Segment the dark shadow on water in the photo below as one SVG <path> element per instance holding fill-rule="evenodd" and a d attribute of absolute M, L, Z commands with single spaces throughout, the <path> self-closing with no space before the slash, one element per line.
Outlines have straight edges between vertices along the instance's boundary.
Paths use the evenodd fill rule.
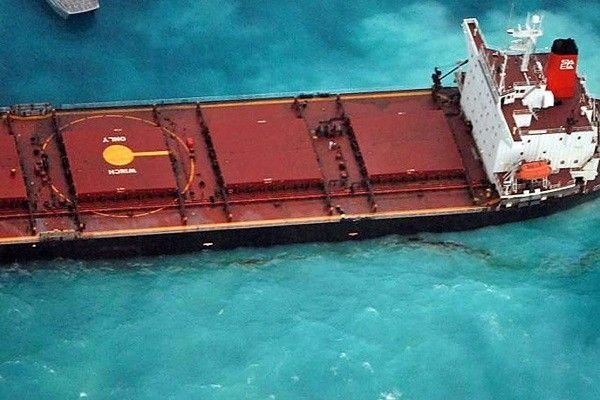
<path fill-rule="evenodd" d="M 95 26 L 97 21 L 95 12 L 91 12 L 89 13 L 72 16 L 67 20 L 65 22 L 66 27 L 67 31 L 75 33 L 80 32 L 84 32 L 90 29 Z"/>
<path fill-rule="evenodd" d="M 97 21 L 96 11 L 71 16 L 65 20 L 52 9 L 45 0 L 40 0 L 40 9 L 46 17 L 53 20 L 56 25 L 62 27 L 67 31 L 73 33 L 84 32 L 96 25 Z"/>

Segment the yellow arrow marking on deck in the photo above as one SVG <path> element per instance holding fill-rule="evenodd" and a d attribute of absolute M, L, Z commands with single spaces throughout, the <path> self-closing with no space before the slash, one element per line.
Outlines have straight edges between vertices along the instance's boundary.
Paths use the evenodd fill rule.
<path fill-rule="evenodd" d="M 167 156 L 170 153 L 167 151 L 153 151 L 135 152 L 128 147 L 123 145 L 109 145 L 103 152 L 103 157 L 106 162 L 112 165 L 117 166 L 124 166 L 130 164 L 137 157 Z"/>

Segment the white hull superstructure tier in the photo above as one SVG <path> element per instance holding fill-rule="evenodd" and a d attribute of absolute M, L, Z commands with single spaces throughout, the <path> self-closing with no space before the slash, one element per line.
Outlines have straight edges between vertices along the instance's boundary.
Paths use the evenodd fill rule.
<path fill-rule="evenodd" d="M 527 20 L 526 27 L 508 31 L 515 39 L 510 50 L 502 51 L 488 48 L 476 19 L 465 19 L 463 25 L 469 56 L 467 69 L 456 74 L 461 96 L 461 105 L 465 118 L 470 122 L 474 139 L 488 178 L 495 185 L 504 205 L 537 199 L 544 200 L 549 197 L 562 196 L 575 190 L 586 182 L 596 179 L 600 161 L 598 150 L 598 106 L 587 94 L 584 79 L 576 75 L 577 47 L 572 39 L 556 39 L 552 53 L 534 53 L 535 43 L 541 32 L 541 17 L 534 16 Z"/>

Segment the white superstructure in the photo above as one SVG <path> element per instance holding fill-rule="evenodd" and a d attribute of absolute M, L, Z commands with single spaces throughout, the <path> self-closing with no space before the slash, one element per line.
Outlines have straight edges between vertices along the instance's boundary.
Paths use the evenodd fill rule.
<path fill-rule="evenodd" d="M 469 56 L 466 71 L 456 74 L 461 94 L 461 106 L 465 116 L 472 126 L 472 132 L 488 178 L 495 186 L 502 199 L 502 204 L 508 206 L 534 200 L 542 201 L 551 196 L 561 196 L 579 189 L 577 185 L 596 178 L 600 159 L 598 153 L 598 128 L 594 127 L 598 111 L 586 93 L 585 81 L 576 74 L 577 48 L 572 39 L 556 40 L 551 53 L 535 53 L 536 40 L 542 35 L 541 17 L 534 15 L 527 19 L 525 26 L 509 30 L 514 39 L 508 51 L 489 49 L 476 19 L 465 19 L 463 25 Z"/>

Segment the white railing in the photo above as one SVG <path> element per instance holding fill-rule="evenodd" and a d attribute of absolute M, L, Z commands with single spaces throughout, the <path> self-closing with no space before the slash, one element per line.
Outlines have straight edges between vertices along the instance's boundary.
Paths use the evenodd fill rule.
<path fill-rule="evenodd" d="M 553 128 L 538 130 L 530 130 L 518 129 L 518 135 L 531 135 L 550 134 L 567 133 L 567 128 L 562 127 L 560 128 Z M 593 128 L 590 124 L 590 126 L 575 127 L 571 128 L 570 132 L 589 132 L 593 130 Z"/>
<path fill-rule="evenodd" d="M 483 74 L 486 80 L 486 82 L 494 100 L 494 104 L 498 104 L 500 95 L 497 87 L 492 77 L 489 66 L 486 61 L 484 56 L 480 52 L 479 65 L 481 66 Z"/>

